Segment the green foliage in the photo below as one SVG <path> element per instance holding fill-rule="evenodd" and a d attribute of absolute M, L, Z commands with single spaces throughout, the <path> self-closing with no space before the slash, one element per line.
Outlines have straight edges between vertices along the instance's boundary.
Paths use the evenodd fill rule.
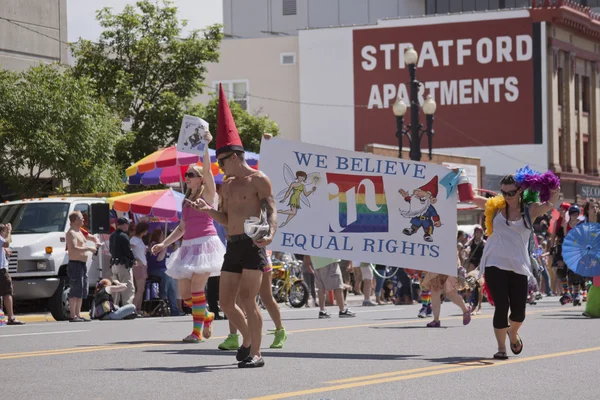
<path fill-rule="evenodd" d="M 264 133 L 270 133 L 274 136 L 279 135 L 279 128 L 275 122 L 265 115 L 253 115 L 244 110 L 236 102 L 230 101 L 228 102 L 245 150 L 258 153 L 260 149 L 261 140 Z M 206 120 L 209 124 L 210 130 L 215 139 L 211 144 L 213 147 L 216 142 L 218 113 L 218 96 L 209 101 L 208 105 L 199 104 L 195 104 L 187 110 L 186 114 L 197 116 Z"/>
<path fill-rule="evenodd" d="M 132 118 L 132 138 L 117 156 L 124 167 L 159 148 L 176 141 L 185 106 L 196 95 L 202 92 L 202 84 L 207 70 L 205 64 L 211 62 L 218 62 L 219 56 L 218 49 L 223 36 L 220 24 L 211 26 L 202 31 L 194 30 L 185 38 L 181 38 L 181 32 L 186 22 L 177 20 L 177 10 L 170 1 L 165 0 L 160 4 L 147 1 L 138 1 L 135 7 L 129 5 L 119 14 L 113 14 L 108 7 L 97 12 L 97 18 L 104 30 L 97 43 L 81 39 L 71 47 L 77 61 L 73 71 L 77 77 L 90 77 L 96 91 L 121 118 Z"/>
<path fill-rule="evenodd" d="M 91 84 L 85 79 L 77 79 L 69 73 L 61 71 L 61 66 L 42 64 L 20 73 L 0 71 L 0 150 L 3 155 L 0 159 L 0 174 L 14 192 L 23 196 L 39 196 L 42 185 L 38 178 L 47 172 L 55 179 L 69 181 L 71 193 L 121 190 L 123 186 L 121 172 L 114 159 L 115 150 L 121 138 L 120 122 L 106 105 L 98 101 Z"/>

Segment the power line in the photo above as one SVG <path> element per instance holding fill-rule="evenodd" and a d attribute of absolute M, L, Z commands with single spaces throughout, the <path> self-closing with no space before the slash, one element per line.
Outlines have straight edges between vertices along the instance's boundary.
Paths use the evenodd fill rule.
<path fill-rule="evenodd" d="M 39 31 L 36 30 L 21 24 L 18 22 L 7 18 L 1 17 L 0 16 L 0 20 L 3 20 L 20 27 L 26 30 L 33 32 L 37 34 L 58 42 L 62 44 L 69 45 L 69 43 L 56 38 Z"/>
<path fill-rule="evenodd" d="M 306 102 L 279 99 L 249 94 L 251 93 L 244 93 L 234 92 L 231 90 L 225 90 L 224 91 L 233 94 L 235 100 L 240 100 L 234 96 L 249 97 L 278 102 L 313 106 L 343 108 L 368 108 L 368 105 L 350 105 L 330 104 Z M 437 116 L 435 120 L 440 121 L 453 130 L 482 147 L 487 148 L 496 153 L 518 162 L 524 165 L 530 165 L 538 169 L 544 169 L 548 168 L 539 165 L 530 163 L 526 161 L 521 160 L 491 146 L 487 145 L 463 131 L 449 122 Z"/>

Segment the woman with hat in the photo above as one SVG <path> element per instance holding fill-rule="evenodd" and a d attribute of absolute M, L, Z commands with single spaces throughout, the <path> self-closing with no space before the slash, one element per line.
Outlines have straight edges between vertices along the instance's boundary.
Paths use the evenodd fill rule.
<path fill-rule="evenodd" d="M 225 248 L 218 235 L 212 219 L 207 213 L 195 210 L 192 204 L 200 198 L 213 208 L 217 205 L 216 184 L 212 173 L 210 158 L 207 145 L 203 160 L 203 166 L 190 165 L 185 175 L 185 181 L 187 189 L 182 208 L 182 216 L 180 224 L 163 242 L 152 247 L 152 253 L 157 254 L 181 238 L 184 238 L 180 248 L 171 255 L 167 262 L 167 274 L 178 281 L 180 295 L 188 305 L 191 303 L 193 322 L 193 332 L 182 340 L 187 343 L 197 343 L 202 341 L 202 337 L 209 339 L 212 333 L 211 324 L 214 318 L 214 313 L 207 312 L 207 301 L 205 293 L 205 288 L 209 277 L 219 275 L 225 252 Z M 209 143 L 212 139 L 212 135 L 208 131 L 204 133 L 204 138 Z"/>

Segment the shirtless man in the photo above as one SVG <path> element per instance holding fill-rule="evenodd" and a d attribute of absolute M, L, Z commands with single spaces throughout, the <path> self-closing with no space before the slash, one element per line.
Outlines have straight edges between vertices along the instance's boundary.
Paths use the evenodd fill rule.
<path fill-rule="evenodd" d="M 81 317 L 82 298 L 88 298 L 89 290 L 87 265 L 88 253 L 95 253 L 100 244 L 97 238 L 90 234 L 87 239 L 80 230 L 84 223 L 84 217 L 80 211 L 75 211 L 69 214 L 70 228 L 66 235 L 67 247 L 69 262 L 67 266 L 67 274 L 69 278 L 70 291 L 69 296 L 70 322 L 86 322 L 91 320 Z M 97 246 L 86 246 L 87 240 L 94 242 Z"/>
<path fill-rule="evenodd" d="M 243 337 L 243 341 L 236 355 L 240 368 L 253 368 L 265 366 L 260 351 L 262 331 L 262 317 L 255 299 L 260 290 L 264 269 L 268 263 L 265 247 L 271 243 L 276 230 L 277 220 L 276 205 L 270 180 L 265 174 L 249 167 L 245 160 L 243 151 L 226 151 L 217 154 L 218 164 L 228 178 L 223 184 L 221 193 L 222 207 L 218 212 L 201 199 L 196 200 L 195 206 L 198 210 L 207 212 L 212 218 L 227 228 L 228 236 L 227 248 L 220 279 L 220 305 L 230 321 Z M 261 210 L 265 210 L 270 230 L 261 240 L 253 241 L 244 232 L 244 223 L 247 218 L 260 216 Z M 238 293 L 247 317 L 247 323 L 243 312 L 236 304 Z"/>

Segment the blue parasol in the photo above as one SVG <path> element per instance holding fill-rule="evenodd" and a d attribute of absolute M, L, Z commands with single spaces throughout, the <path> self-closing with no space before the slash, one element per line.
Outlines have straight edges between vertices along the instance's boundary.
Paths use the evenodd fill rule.
<path fill-rule="evenodd" d="M 573 272 L 584 277 L 592 277 L 600 275 L 600 223 L 583 223 L 578 225 L 569 232 L 565 238 L 562 247 L 562 254 L 564 261 Z"/>

